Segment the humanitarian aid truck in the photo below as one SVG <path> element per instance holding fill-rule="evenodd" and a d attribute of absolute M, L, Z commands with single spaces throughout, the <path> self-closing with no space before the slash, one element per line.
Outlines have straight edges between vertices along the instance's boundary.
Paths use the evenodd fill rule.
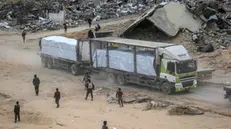
<path fill-rule="evenodd" d="M 40 56 L 43 65 L 49 68 L 60 67 L 69 69 L 73 75 L 82 74 L 85 69 L 102 72 L 106 73 L 108 80 L 123 85 L 130 83 L 156 88 L 167 94 L 183 91 L 187 91 L 197 86 L 197 60 L 190 57 L 186 49 L 181 45 L 176 45 L 167 43 L 146 41 L 113 37 L 109 37 L 88 39 L 72 39 L 59 36 L 50 36 L 42 39 Z"/>

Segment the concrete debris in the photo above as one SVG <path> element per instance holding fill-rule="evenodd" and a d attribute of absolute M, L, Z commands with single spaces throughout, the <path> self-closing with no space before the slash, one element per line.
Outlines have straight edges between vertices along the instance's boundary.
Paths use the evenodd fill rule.
<path fill-rule="evenodd" d="M 136 97 L 132 96 L 126 96 L 123 98 L 123 102 L 126 103 L 141 103 L 149 101 L 151 99 L 149 97 L 141 96 Z M 108 103 L 117 103 L 116 92 L 111 92 L 113 93 L 108 93 L 107 95 L 107 99 Z"/>
<path fill-rule="evenodd" d="M 200 19 L 194 19 L 192 13 L 189 12 L 183 4 L 172 2 L 169 3 L 161 8 L 156 9 L 156 10 L 153 15 L 147 18 L 150 21 L 158 28 L 165 33 L 170 36 L 176 36 L 179 30 L 182 29 L 187 29 L 192 32 L 197 32 L 201 28 L 202 22 Z"/>
<path fill-rule="evenodd" d="M 169 105 L 166 103 L 155 101 L 149 101 L 146 105 L 144 109 L 143 110 L 145 111 L 158 108 L 165 108 Z"/>
<path fill-rule="evenodd" d="M 101 20 L 103 19 L 114 18 L 132 14 L 142 13 L 151 6 L 148 5 L 153 5 L 154 1 L 150 0 L 146 0 L 146 2 L 140 2 L 140 0 L 134 0 L 126 2 L 109 1 L 101 0 L 96 1 L 90 0 L 81 0 L 67 1 L 51 0 L 47 1 L 47 0 L 21 0 L 14 2 L 9 2 L 7 1 L 0 3 L 0 20 L 9 24 L 9 26 L 4 26 L 7 27 L 11 26 L 21 30 L 25 28 L 29 31 L 35 32 L 41 30 L 53 30 L 61 27 L 65 21 L 69 27 L 75 27 L 80 25 L 86 22 L 89 17 L 95 21 Z"/>
<path fill-rule="evenodd" d="M 198 108 L 191 107 L 185 106 L 176 106 L 174 107 L 169 110 L 169 114 L 172 115 L 203 115 L 204 113 L 204 111 L 203 111 Z"/>
<path fill-rule="evenodd" d="M 226 49 L 230 46 L 231 25 L 231 16 L 227 9 L 224 9 L 224 4 L 218 1 L 203 1 L 199 2 L 198 0 L 187 0 L 183 3 L 176 2 L 172 2 L 156 5 L 155 5 L 149 10 L 144 13 L 126 29 L 121 33 L 120 32 L 120 37 L 136 39 L 143 40 L 147 40 L 163 42 L 173 42 L 177 39 L 184 38 L 186 43 L 191 43 L 194 45 L 192 52 L 212 52 L 218 49 Z M 180 40 L 181 45 L 184 41 Z M 192 49 L 190 46 L 189 49 Z"/>

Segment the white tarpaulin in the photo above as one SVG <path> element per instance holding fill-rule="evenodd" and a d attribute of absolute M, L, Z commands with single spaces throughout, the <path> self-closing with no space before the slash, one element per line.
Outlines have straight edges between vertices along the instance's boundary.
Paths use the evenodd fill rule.
<path fill-rule="evenodd" d="M 67 59 L 74 61 L 76 61 L 76 50 L 77 40 L 75 39 L 68 38 L 60 36 L 48 36 L 50 37 L 46 37 L 41 40 L 41 44 L 42 48 L 41 53 L 44 54 L 52 56 L 56 58 L 60 58 Z"/>
<path fill-rule="evenodd" d="M 109 50 L 109 68 L 110 68 L 118 70 L 130 72 L 134 72 L 134 65 L 133 58 L 133 54 L 131 51 L 115 50 Z M 154 55 L 148 52 L 137 52 L 137 73 L 150 76 L 156 76 L 156 74 L 153 63 L 154 61 Z M 106 50 L 104 49 L 97 49 L 93 57 L 93 66 L 96 67 L 106 67 L 107 65 Z"/>

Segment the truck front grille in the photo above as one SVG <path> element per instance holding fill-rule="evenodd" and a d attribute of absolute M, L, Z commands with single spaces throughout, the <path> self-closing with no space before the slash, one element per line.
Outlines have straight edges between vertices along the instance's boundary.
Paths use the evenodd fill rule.
<path fill-rule="evenodd" d="M 192 86 L 193 84 L 193 79 L 192 81 L 188 81 L 182 82 L 182 86 L 185 87 Z"/>

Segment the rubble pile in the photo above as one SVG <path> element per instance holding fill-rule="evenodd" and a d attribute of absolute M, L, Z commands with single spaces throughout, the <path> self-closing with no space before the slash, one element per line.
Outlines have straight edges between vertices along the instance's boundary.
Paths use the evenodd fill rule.
<path fill-rule="evenodd" d="M 206 60 L 208 63 L 208 65 L 204 67 L 211 66 L 214 68 L 220 67 L 221 68 L 228 68 L 231 66 L 229 48 L 231 41 L 231 16 L 229 10 L 223 6 L 228 5 L 223 2 L 215 1 L 207 1 L 189 0 L 184 3 L 175 2 L 171 2 L 164 4 L 155 6 L 142 15 L 135 21 L 124 31 L 119 35 L 122 37 L 136 39 L 154 41 L 165 42 L 169 42 L 184 45 L 189 51 L 193 56 L 202 57 L 209 57 L 209 55 L 205 55 L 210 52 L 212 56 L 216 53 L 217 60 L 215 57 L 212 61 L 211 59 Z M 225 66 L 221 64 L 221 59 L 225 60 L 222 61 Z"/>
<path fill-rule="evenodd" d="M 56 0 L 15 0 L 13 1 L 6 1 L 0 2 L 0 29 L 3 28 L 8 29 L 11 27 L 15 27 L 18 29 L 25 29 L 29 31 L 35 32 L 41 30 L 52 30 L 60 28 L 64 24 L 60 22 L 67 22 L 68 27 L 75 27 L 86 22 L 89 18 L 93 20 L 93 22 L 99 20 L 119 17 L 127 15 L 139 13 L 143 12 L 149 8 L 154 5 L 153 1 L 146 0 L 146 2 L 141 2 L 144 0 L 120 1 L 121 2 L 110 0 L 106 1 L 102 0 L 98 0 L 98 4 L 97 1 L 83 0 L 62 1 Z M 49 13 L 59 13 L 60 11 L 64 11 L 65 20 L 61 21 L 55 21 L 49 20 Z"/>
<path fill-rule="evenodd" d="M 185 106 L 176 106 L 174 107 L 169 110 L 169 114 L 172 115 L 202 115 L 205 113 L 203 111 L 197 108 Z"/>
<path fill-rule="evenodd" d="M 56 6 L 53 5 L 54 0 L 45 1 L 45 0 L 17 0 L 13 1 L 10 1 L 12 2 L 7 1 L 0 3 L 0 17 L 1 23 L 8 23 L 6 27 L 6 25 L 2 27 L 9 28 L 9 26 L 14 27 L 18 29 L 24 29 L 29 30 L 33 32 L 40 30 L 48 29 L 51 30 L 58 28 L 60 25 L 48 19 L 46 19 L 47 15 L 47 10 L 57 10 Z"/>

